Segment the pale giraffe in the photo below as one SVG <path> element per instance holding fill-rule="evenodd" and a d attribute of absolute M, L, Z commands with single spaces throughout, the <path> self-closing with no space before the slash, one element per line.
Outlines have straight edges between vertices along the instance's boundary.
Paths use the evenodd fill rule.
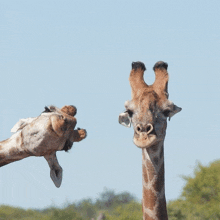
<path fill-rule="evenodd" d="M 143 189 L 142 200 L 143 220 L 168 220 L 165 195 L 164 176 L 164 142 L 167 124 L 167 118 L 171 118 L 175 114 L 181 111 L 181 109 L 168 100 L 168 80 L 167 63 L 160 61 L 155 64 L 153 68 L 155 72 L 155 82 L 151 85 L 147 85 L 144 80 L 143 76 L 146 69 L 144 64 L 141 62 L 132 62 L 132 68 L 129 79 L 132 92 L 132 100 L 125 103 L 126 112 L 119 114 L 119 123 L 129 128 L 133 123 L 134 133 L 133 140 L 136 146 L 142 149 L 142 169 Z"/>
<path fill-rule="evenodd" d="M 50 168 L 50 175 L 56 187 L 60 187 L 62 179 L 62 169 L 58 162 L 56 155 L 56 151 L 61 151 L 63 150 L 68 151 L 72 146 L 73 142 L 78 142 L 84 139 L 87 135 L 86 130 L 82 129 L 74 130 L 76 124 L 76 120 L 75 116 L 77 109 L 73 106 L 65 106 L 60 109 L 54 106 L 45 107 L 45 110 L 40 116 L 33 118 L 22 119 L 13 127 L 11 131 L 17 133 L 13 134 L 9 139 L 0 142 L 0 167 L 1 167 L 15 161 L 17 161 L 30 156 L 44 156 L 48 163 Z"/>
<path fill-rule="evenodd" d="M 106 219 L 105 214 L 101 213 L 99 213 L 99 215 L 97 219 L 98 220 L 102 220 Z"/>

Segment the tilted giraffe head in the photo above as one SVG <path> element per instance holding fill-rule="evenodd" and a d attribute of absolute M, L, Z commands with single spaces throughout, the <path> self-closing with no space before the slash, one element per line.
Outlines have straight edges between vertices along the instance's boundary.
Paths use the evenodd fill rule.
<path fill-rule="evenodd" d="M 164 140 L 166 132 L 167 118 L 171 119 L 170 118 L 177 113 L 181 111 L 181 108 L 177 106 L 172 102 L 168 99 L 168 74 L 167 70 L 168 64 L 164 62 L 160 61 L 154 65 L 153 69 L 155 72 L 155 82 L 151 85 L 147 85 L 144 80 L 143 76 L 146 69 L 144 63 L 140 62 L 132 62 L 132 68 L 129 79 L 132 91 L 132 101 L 126 101 L 125 104 L 126 112 L 119 114 L 119 123 L 129 128 L 133 123 L 134 132 L 133 140 L 136 146 L 142 148 L 148 148 L 157 143 Z"/>

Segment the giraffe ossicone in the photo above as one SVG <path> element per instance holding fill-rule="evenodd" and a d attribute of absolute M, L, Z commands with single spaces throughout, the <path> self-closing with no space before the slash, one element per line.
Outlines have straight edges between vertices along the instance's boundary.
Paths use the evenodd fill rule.
<path fill-rule="evenodd" d="M 149 219 L 156 220 L 164 220 L 168 219 L 166 205 L 164 181 L 164 141 L 166 133 L 167 123 L 167 117 L 169 120 L 177 113 L 181 111 L 181 109 L 168 99 L 168 81 L 169 77 L 167 72 L 168 64 L 162 61 L 159 61 L 154 65 L 153 69 L 155 73 L 155 81 L 151 86 L 144 82 L 144 72 L 146 68 L 143 62 L 133 62 L 129 78 L 131 89 L 131 100 L 125 102 L 125 111 L 119 115 L 119 123 L 127 127 L 133 125 L 134 131 L 133 141 L 136 146 L 142 149 L 143 200 L 142 198 L 143 212 L 143 219 L 145 220 Z"/>
<path fill-rule="evenodd" d="M 70 105 L 66 105 L 60 109 L 54 106 L 45 107 L 45 111 L 41 113 L 41 115 L 37 117 L 24 119 L 19 120 L 11 130 L 11 131 L 16 133 L 6 140 L 0 142 L 0 167 L 8 164 L 12 162 L 20 160 L 30 156 L 43 156 L 47 161 L 50 168 L 50 175 L 56 187 L 60 187 L 62 180 L 62 168 L 59 164 L 56 156 L 56 152 L 62 150 L 66 151 L 70 150 L 74 142 L 78 142 L 86 138 L 87 134 L 85 129 L 75 129 L 76 124 L 77 122 L 75 117 L 76 111 L 76 107 Z"/>

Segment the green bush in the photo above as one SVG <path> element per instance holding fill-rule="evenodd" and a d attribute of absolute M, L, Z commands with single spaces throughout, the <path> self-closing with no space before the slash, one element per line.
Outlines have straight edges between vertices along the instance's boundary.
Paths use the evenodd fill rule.
<path fill-rule="evenodd" d="M 141 219 L 141 205 L 135 201 L 135 197 L 127 192 L 123 192 L 118 194 L 111 190 L 106 189 L 100 194 L 99 198 L 94 201 L 90 199 L 84 199 L 77 203 L 69 204 L 62 208 L 54 207 L 47 208 L 42 210 L 38 210 L 30 209 L 26 210 L 21 208 L 17 208 L 8 206 L 0 206 L 0 219 L 3 220 L 57 220 L 91 220 L 92 218 L 96 219 L 100 212 L 106 214 L 106 219 L 123 220 L 125 219 L 130 220 L 137 220 Z"/>
<path fill-rule="evenodd" d="M 177 219 L 180 220 L 182 219 L 187 220 L 216 220 L 220 219 L 220 160 L 211 163 L 208 167 L 198 164 L 194 172 L 193 177 L 183 177 L 186 181 L 186 185 L 184 186 L 182 194 L 180 198 L 174 201 L 168 202 L 168 212 L 171 220 Z"/>

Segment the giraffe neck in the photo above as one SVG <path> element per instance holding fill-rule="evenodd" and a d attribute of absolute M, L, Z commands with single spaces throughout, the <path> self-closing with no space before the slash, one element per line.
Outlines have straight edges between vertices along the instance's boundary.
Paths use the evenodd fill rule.
<path fill-rule="evenodd" d="M 168 218 L 167 214 L 165 194 L 164 179 L 164 156 L 163 141 L 157 145 L 153 146 L 148 149 L 142 149 L 142 154 L 143 184 L 143 202 L 142 200 L 143 206 L 143 220 L 167 220 Z"/>
<path fill-rule="evenodd" d="M 0 142 L 0 167 L 1 167 L 12 162 L 20 160 L 29 156 L 31 155 L 27 153 L 23 147 L 22 149 L 22 134 L 21 132 L 17 132 L 8 139 Z"/>

